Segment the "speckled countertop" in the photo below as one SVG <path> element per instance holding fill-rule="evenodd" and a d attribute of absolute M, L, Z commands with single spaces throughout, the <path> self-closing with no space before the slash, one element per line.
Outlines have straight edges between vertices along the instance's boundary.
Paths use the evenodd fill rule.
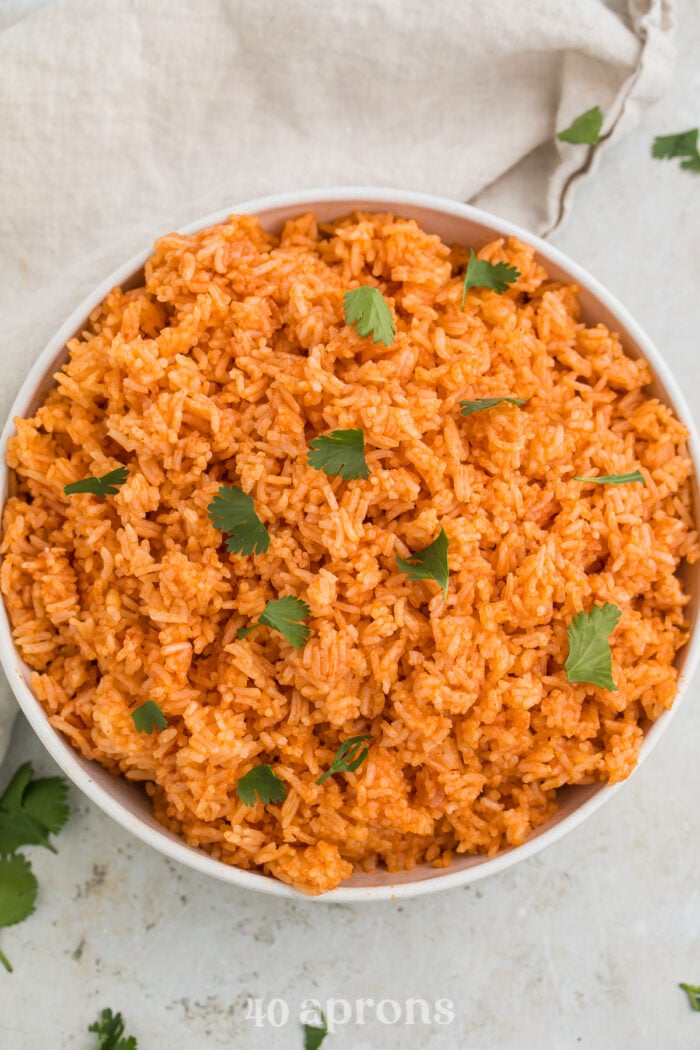
<path fill-rule="evenodd" d="M 438 999 L 454 1001 L 452 1023 L 382 1024 L 370 1010 L 365 1024 L 347 1023 L 325 1042 L 324 1050 L 410 1048 L 449 1050 L 686 1050 L 700 1046 L 700 1015 L 691 1013 L 678 981 L 700 982 L 700 701 L 697 683 L 656 751 L 628 785 L 589 823 L 538 857 L 474 887 L 401 903 L 354 906 L 284 901 L 235 890 L 176 866 L 133 839 L 73 790 L 73 816 L 59 840 L 59 855 L 31 850 L 42 893 L 33 918 L 0 936 L 17 972 L 0 976 L 0 1050 L 88 1050 L 95 1044 L 85 1028 L 104 1005 L 124 1011 L 142 1050 L 220 1050 L 234 1047 L 301 1050 L 303 1043 L 297 1015 L 306 998 L 392 1000 L 405 1020 L 407 998 L 425 998 L 434 1017 Z M 669 361 L 694 411 L 700 416 L 700 348 L 698 341 L 700 270 L 700 178 L 648 158 L 652 135 L 698 125 L 700 16 L 697 0 L 685 0 L 675 87 L 632 136 L 603 157 L 596 175 L 578 190 L 573 217 L 554 238 L 555 243 L 596 274 L 631 309 Z M 53 767 L 26 724 L 18 722 L 1 783 L 21 760 L 31 759 L 42 773 Z M 266 1012 L 274 998 L 286 1002 L 291 1016 L 287 1025 L 255 1027 L 246 1010 L 247 997 L 258 998 Z M 279 1021 L 285 1008 L 276 1003 L 270 1016 Z M 389 1021 L 397 1008 L 384 1006 Z"/>

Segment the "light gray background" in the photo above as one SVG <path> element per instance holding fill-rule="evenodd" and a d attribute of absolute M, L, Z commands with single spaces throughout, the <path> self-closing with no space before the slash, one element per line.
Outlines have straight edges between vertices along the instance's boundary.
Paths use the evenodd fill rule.
<path fill-rule="evenodd" d="M 13 976 L 0 971 L 0 1049 L 5 1050 L 90 1050 L 95 1040 L 85 1029 L 105 1005 L 122 1010 L 142 1050 L 218 1050 L 231 1047 L 302 1050 L 300 1026 L 256 1029 L 245 1018 L 245 997 L 286 998 L 294 1015 L 305 998 L 454 999 L 456 1020 L 449 1026 L 348 1026 L 326 1041 L 324 1049 L 432 1048 L 436 1050 L 687 1050 L 700 1044 L 700 1015 L 691 1013 L 678 981 L 700 982 L 700 707 L 695 684 L 657 751 L 603 812 L 548 852 L 478 886 L 402 903 L 350 906 L 287 902 L 238 891 L 177 867 L 134 840 L 72 790 L 73 817 L 58 840 L 59 855 L 28 849 L 41 886 L 36 915 L 22 925 L 0 932 L 0 945 L 16 966 Z M 673 89 L 629 139 L 603 155 L 597 172 L 577 193 L 573 216 L 552 240 L 599 277 L 631 309 L 668 359 L 695 413 L 700 412 L 700 178 L 649 158 L 652 137 L 700 123 L 700 9 L 696 0 L 680 2 L 679 60 Z M 22 720 L 0 776 L 2 786 L 21 760 L 31 759 L 42 774 L 54 767 Z"/>

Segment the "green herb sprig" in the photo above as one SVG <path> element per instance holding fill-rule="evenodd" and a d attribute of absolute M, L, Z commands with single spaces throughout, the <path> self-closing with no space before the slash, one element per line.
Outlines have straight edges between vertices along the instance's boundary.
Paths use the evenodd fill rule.
<path fill-rule="evenodd" d="M 237 638 L 242 639 L 248 636 L 252 631 L 261 626 L 266 625 L 282 634 L 290 645 L 297 649 L 301 649 L 307 642 L 310 635 L 310 630 L 302 621 L 310 616 L 311 610 L 307 603 L 291 594 L 280 599 L 268 601 L 258 621 L 250 626 L 238 629 Z"/>
<path fill-rule="evenodd" d="M 5 856 L 26 845 L 41 845 L 55 853 L 55 849 L 49 840 L 49 835 L 58 833 L 64 825 L 69 814 L 69 807 L 67 801 L 67 782 L 62 778 L 56 777 L 33 780 L 33 770 L 30 763 L 24 763 L 17 770 L 0 800 L 0 856 Z"/>
<path fill-rule="evenodd" d="M 137 1040 L 134 1036 L 124 1037 L 125 1024 L 121 1013 L 113 1014 L 112 1010 L 108 1008 L 101 1011 L 100 1019 L 89 1026 L 88 1031 L 97 1034 L 98 1038 L 95 1050 L 137 1050 Z"/>
<path fill-rule="evenodd" d="M 654 140 L 652 147 L 652 156 L 657 159 L 681 159 L 680 167 L 685 170 L 700 172 L 700 153 L 698 149 L 699 128 L 695 128 L 687 131 L 663 136 L 657 136 Z"/>
<path fill-rule="evenodd" d="M 700 1012 L 700 986 L 697 986 L 686 983 L 680 983 L 679 987 L 687 993 L 691 1009 L 695 1012 Z"/>
<path fill-rule="evenodd" d="M 240 800 L 247 806 L 254 806 L 256 801 L 256 795 L 262 804 L 281 803 L 285 800 L 287 792 L 286 786 L 269 764 L 259 764 L 253 768 L 239 780 L 236 791 Z"/>
<path fill-rule="evenodd" d="M 363 338 L 372 335 L 374 343 L 381 342 L 386 346 L 392 345 L 395 339 L 395 327 L 390 307 L 380 291 L 372 286 L 360 286 L 345 293 L 344 298 L 344 311 L 346 324 L 355 326 L 357 333 Z"/>
<path fill-rule="evenodd" d="M 55 849 L 49 840 L 49 835 L 58 833 L 64 825 L 69 815 L 69 807 L 66 800 L 67 784 L 63 778 L 53 777 L 34 780 L 31 763 L 25 763 L 18 768 L 0 800 L 0 927 L 16 925 L 34 912 L 38 885 L 28 860 L 16 850 L 27 845 L 41 845 L 55 853 Z M 9 973 L 13 968 L 6 956 L 0 950 L 0 962 Z"/>
<path fill-rule="evenodd" d="M 325 435 L 321 435 L 312 440 L 309 447 L 308 458 L 308 465 L 328 475 L 336 475 L 346 480 L 367 478 L 370 472 L 365 458 L 363 429 L 346 429 L 333 431 Z"/>
<path fill-rule="evenodd" d="M 645 479 L 640 471 L 637 470 L 629 473 L 605 475 L 594 477 L 590 477 L 574 476 L 573 480 L 584 483 L 615 485 L 630 483 L 638 483 L 645 484 Z"/>
<path fill-rule="evenodd" d="M 608 639 L 614 630 L 621 616 L 621 609 L 612 603 L 606 603 L 602 606 L 593 606 L 589 613 L 579 612 L 573 619 L 567 630 L 569 653 L 565 666 L 568 681 L 574 683 L 581 682 L 598 686 L 616 692 L 617 687 L 612 677 L 612 655 Z"/>
<path fill-rule="evenodd" d="M 442 526 L 437 539 L 427 546 L 411 555 L 406 559 L 397 556 L 397 564 L 400 570 L 412 580 L 422 580 L 431 579 L 435 581 L 441 586 L 443 593 L 443 599 L 446 599 L 449 585 L 448 538 Z"/>
<path fill-rule="evenodd" d="M 596 105 L 578 116 L 568 127 L 557 134 L 557 138 L 561 141 L 573 144 L 595 145 L 599 141 L 603 120 L 603 114 L 600 107 Z"/>
<path fill-rule="evenodd" d="M 169 723 L 167 718 L 158 704 L 151 700 L 144 703 L 134 710 L 131 715 L 133 723 L 137 731 L 150 734 L 156 729 L 161 731 L 167 728 Z"/>
<path fill-rule="evenodd" d="M 109 495 L 117 494 L 120 486 L 126 482 L 128 475 L 128 468 L 122 466 L 102 476 L 86 478 L 68 485 L 64 486 L 64 494 L 68 495 L 85 493 L 92 494 L 104 499 Z"/>
<path fill-rule="evenodd" d="M 29 863 L 23 855 L 19 853 L 0 859 L 0 927 L 8 927 L 21 922 L 34 912 L 38 885 Z M 13 967 L 3 952 L 0 949 L 0 962 L 9 973 L 13 972 Z"/>
<path fill-rule="evenodd" d="M 228 551 L 246 556 L 253 554 L 265 553 L 270 547 L 270 535 L 256 513 L 253 498 L 235 486 L 221 486 L 207 509 L 209 517 L 215 527 L 225 534 L 225 544 Z"/>
<path fill-rule="evenodd" d="M 363 747 L 363 742 L 373 740 L 372 734 L 364 734 L 346 739 L 339 747 L 329 769 L 316 780 L 317 785 L 322 785 L 329 777 L 342 772 L 354 772 L 367 758 L 369 751 L 369 745 Z"/>
<path fill-rule="evenodd" d="M 501 262 L 494 264 L 484 260 L 480 260 L 472 248 L 465 275 L 463 285 L 461 301 L 461 309 L 464 309 L 467 291 L 471 288 L 479 287 L 489 289 L 501 294 L 521 276 L 520 271 L 511 265 Z"/>
<path fill-rule="evenodd" d="M 464 400 L 460 401 L 461 410 L 460 414 L 466 416 L 479 411 L 488 409 L 503 402 L 518 405 L 522 405 L 526 403 L 528 399 L 506 396 L 493 398 L 483 398 L 472 400 Z"/>
<path fill-rule="evenodd" d="M 319 1050 L 323 1043 L 328 1033 L 327 1020 L 325 1015 L 319 1006 L 316 1007 L 321 1022 L 320 1025 L 311 1025 L 307 1023 L 304 1024 L 304 1050 Z"/>

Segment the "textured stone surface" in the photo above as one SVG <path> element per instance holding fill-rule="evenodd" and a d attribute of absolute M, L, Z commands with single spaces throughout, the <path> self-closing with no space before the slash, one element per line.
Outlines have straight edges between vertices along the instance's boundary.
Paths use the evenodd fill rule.
<path fill-rule="evenodd" d="M 124 1012 L 142 1050 L 302 1049 L 301 1029 L 293 1018 L 305 998 L 453 999 L 456 1016 L 451 1025 L 346 1025 L 324 1044 L 324 1049 L 381 1050 L 394 1047 L 442 1050 L 686 1050 L 700 1044 L 700 1016 L 692 1014 L 677 981 L 700 982 L 700 707 L 697 683 L 658 749 L 628 785 L 589 823 L 543 855 L 477 886 L 414 901 L 353 907 L 281 901 L 240 892 L 177 867 L 134 840 L 73 791 L 73 817 L 60 838 L 58 856 L 34 848 L 30 854 L 41 885 L 37 912 L 28 922 L 0 933 L 0 944 L 16 966 L 12 977 L 0 972 L 0 1047 L 4 1050 L 89 1050 L 95 1043 L 85 1028 L 105 1005 Z M 651 137 L 698 124 L 700 12 L 694 0 L 684 0 L 679 64 L 674 89 L 630 138 L 604 157 L 595 176 L 578 190 L 574 215 L 554 241 L 601 279 L 631 309 L 667 357 L 695 412 L 700 413 L 698 298 L 700 273 L 700 178 L 649 159 Z M 287 1000 L 292 1016 L 285 1027 L 255 1029 L 245 1017 L 246 996 Z M 43 773 L 53 766 L 23 721 L 15 730 L 10 758 L 0 774 L 2 785 L 20 760 L 31 759 Z"/>

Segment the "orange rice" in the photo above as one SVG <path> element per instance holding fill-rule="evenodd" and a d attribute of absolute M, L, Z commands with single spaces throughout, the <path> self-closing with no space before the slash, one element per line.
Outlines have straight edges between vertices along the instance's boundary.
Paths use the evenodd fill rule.
<path fill-rule="evenodd" d="M 246 215 L 190 236 L 172 234 L 157 241 L 142 288 L 112 291 L 70 345 L 70 359 L 33 419 L 20 419 L 6 454 L 17 484 L 5 507 L 1 585 L 19 652 L 33 670 L 33 689 L 53 722 L 83 755 L 146 787 L 158 821 L 227 864 L 264 871 L 310 894 L 331 890 L 355 870 L 405 870 L 421 862 L 447 867 L 455 853 L 488 853 L 519 844 L 554 813 L 559 786 L 625 778 L 635 765 L 645 726 L 672 705 L 678 682 L 673 658 L 688 637 L 680 563 L 700 556 L 692 515 L 686 431 L 670 409 L 645 392 L 650 368 L 626 356 L 615 333 L 578 322 L 577 289 L 550 280 L 526 243 L 495 241 L 479 251 L 480 258 L 514 264 L 522 276 L 504 295 L 473 289 L 460 309 L 466 249 L 450 248 L 412 222 L 384 214 L 356 214 L 325 227 L 303 214 L 275 237 Z M 566 681 L 567 627 L 576 612 L 609 600 L 623 609 L 611 642 L 616 692 Z M 206 510 L 220 484 L 236 484 L 250 495 L 273 540 L 266 554 L 248 557 L 228 553 Z M 307 466 L 308 443 L 321 432 L 362 427 L 365 434 L 369 479 L 345 481 Z M 378 285 L 392 306 L 398 335 L 391 347 L 362 338 L 343 322 L 343 292 L 359 284 Z M 267 600 L 294 593 L 311 605 L 311 638 L 300 652 L 269 628 L 237 641 L 237 630 L 257 618 Z M 410 581 L 395 562 L 434 541 L 442 525 L 449 539 L 450 583 L 446 602 L 437 583 Z M 289 789 L 283 805 L 245 807 L 236 796 L 238 778 L 259 762 L 270 763 Z M 344 739 L 362 732 L 375 738 L 359 770 L 316 783 Z M 127 465 L 129 478 L 114 497 L 64 496 L 65 484 Z M 160 705 L 171 725 L 151 735 L 136 732 L 130 713 L 148 698 Z M 584 486 L 572 476 L 626 472 L 640 467 L 647 485 Z M 505 394 L 529 399 L 461 417 L 459 400 Z"/>

